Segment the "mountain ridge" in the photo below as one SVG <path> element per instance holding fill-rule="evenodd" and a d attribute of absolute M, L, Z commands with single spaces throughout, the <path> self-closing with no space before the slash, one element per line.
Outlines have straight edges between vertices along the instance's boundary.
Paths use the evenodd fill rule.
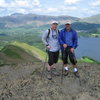
<path fill-rule="evenodd" d="M 52 20 L 57 20 L 61 23 L 64 23 L 65 20 L 69 19 L 73 21 L 77 21 L 80 19 L 76 17 L 66 16 L 51 16 L 43 15 L 29 14 L 20 14 L 18 13 L 16 14 L 16 13 L 9 16 L 0 17 L 0 23 L 5 23 L 6 25 L 6 27 L 10 27 L 19 26 L 32 23 L 35 23 L 39 25 L 40 24 L 41 25 L 50 23 Z"/>
<path fill-rule="evenodd" d="M 96 14 L 98 15 L 95 15 L 81 19 L 81 21 L 91 23 L 95 23 L 100 24 L 100 14 Z"/>

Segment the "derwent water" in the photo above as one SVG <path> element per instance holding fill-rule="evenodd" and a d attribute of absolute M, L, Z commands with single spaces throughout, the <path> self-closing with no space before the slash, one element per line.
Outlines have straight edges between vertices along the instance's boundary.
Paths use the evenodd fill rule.
<path fill-rule="evenodd" d="M 77 49 L 76 50 L 76 54 L 77 58 L 81 58 L 83 56 L 87 56 L 91 57 L 96 60 L 99 61 L 100 61 L 100 37 L 94 38 L 96 37 L 80 37 L 79 40 L 79 45 Z"/>

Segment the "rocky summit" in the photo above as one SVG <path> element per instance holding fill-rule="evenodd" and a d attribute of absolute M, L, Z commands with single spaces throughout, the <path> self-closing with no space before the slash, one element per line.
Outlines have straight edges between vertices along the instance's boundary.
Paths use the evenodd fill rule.
<path fill-rule="evenodd" d="M 73 71 L 73 69 L 70 64 L 70 72 L 68 76 L 63 76 L 63 80 L 61 84 L 62 67 L 62 63 L 58 63 L 57 65 L 60 76 L 53 76 L 53 78 L 52 80 L 48 80 L 46 77 L 46 70 L 43 71 L 43 62 L 39 62 L 37 63 L 22 63 L 14 65 L 5 65 L 1 67 L 0 68 L 0 100 L 100 100 L 100 66 L 96 64 L 80 63 L 78 63 L 79 68 L 80 80 L 74 76 Z"/>

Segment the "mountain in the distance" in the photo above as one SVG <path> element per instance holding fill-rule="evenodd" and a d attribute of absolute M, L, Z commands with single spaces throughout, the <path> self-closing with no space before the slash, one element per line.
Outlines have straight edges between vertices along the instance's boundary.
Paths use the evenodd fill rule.
<path fill-rule="evenodd" d="M 100 14 L 99 14 L 89 17 L 81 19 L 81 21 L 87 22 L 90 23 L 97 23 L 95 24 L 99 23 L 100 25 Z"/>
<path fill-rule="evenodd" d="M 99 31 L 100 25 L 100 24 L 96 24 L 84 22 L 75 22 L 72 24 L 72 28 L 82 32 L 83 31 L 84 32 L 93 33 L 97 33 Z M 64 26 L 65 25 L 61 25 L 60 28 L 63 28 Z"/>
<path fill-rule="evenodd" d="M 24 15 L 21 13 L 15 13 L 11 14 L 11 16 L 15 16 Z"/>
<path fill-rule="evenodd" d="M 83 19 L 75 17 L 67 16 L 68 15 L 64 16 L 52 16 L 42 15 L 30 14 L 32 13 L 26 14 L 19 13 L 15 13 L 9 16 L 0 17 L 0 29 L 10 28 L 17 27 L 21 27 L 25 28 L 26 27 L 31 28 L 35 27 L 35 28 L 39 27 L 40 29 L 40 27 L 44 28 L 48 28 L 49 25 L 49 28 L 52 20 L 56 20 L 59 21 L 61 26 L 64 25 L 65 21 L 69 19 L 70 20 L 73 22 L 73 28 L 74 28 L 80 31 L 87 32 L 97 32 L 95 33 L 99 32 L 100 28 L 100 14 L 96 15 L 86 18 Z"/>
<path fill-rule="evenodd" d="M 79 18 L 75 17 L 67 16 L 53 16 L 41 15 L 31 14 L 27 14 L 15 13 L 9 16 L 0 17 L 0 24 L 3 25 L 5 24 L 5 27 L 12 27 L 21 26 L 26 24 L 30 24 L 33 23 L 38 26 L 50 23 L 52 20 L 57 20 L 61 23 L 62 23 L 66 22 L 64 21 L 68 19 L 71 20 L 73 21 L 71 22 L 78 21 L 79 21 Z"/>

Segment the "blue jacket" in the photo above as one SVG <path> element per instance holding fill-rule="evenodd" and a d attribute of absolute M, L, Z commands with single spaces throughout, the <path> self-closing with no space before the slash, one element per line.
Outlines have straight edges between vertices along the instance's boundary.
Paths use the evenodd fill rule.
<path fill-rule="evenodd" d="M 61 30 L 58 38 L 61 46 L 61 50 L 64 50 L 63 45 L 64 44 L 68 44 L 66 45 L 73 47 L 71 48 L 76 48 L 78 45 L 78 39 L 77 32 L 76 31 L 72 29 L 68 32 L 66 28 L 65 28 Z"/>

